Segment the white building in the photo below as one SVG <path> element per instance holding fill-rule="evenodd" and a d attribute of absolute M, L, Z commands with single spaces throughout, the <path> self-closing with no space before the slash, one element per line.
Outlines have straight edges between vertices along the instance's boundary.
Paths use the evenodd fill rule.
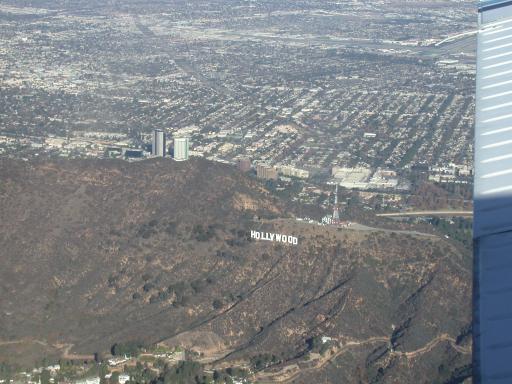
<path fill-rule="evenodd" d="M 187 137 L 175 137 L 174 140 L 174 159 L 177 161 L 184 161 L 188 160 L 189 156 L 189 138 Z"/>
<path fill-rule="evenodd" d="M 118 365 L 122 364 L 130 360 L 130 358 L 126 356 L 122 357 L 115 357 L 108 359 L 108 363 L 109 365 L 114 367 Z"/>
<path fill-rule="evenodd" d="M 309 171 L 285 165 L 283 166 L 278 167 L 278 170 L 282 175 L 286 176 L 295 177 L 303 179 L 305 179 L 309 178 Z"/>
<path fill-rule="evenodd" d="M 372 174 L 372 169 L 369 168 L 357 167 L 350 168 L 346 167 L 333 167 L 332 173 L 335 183 L 342 187 L 349 189 L 368 189 L 369 180 Z"/>
<path fill-rule="evenodd" d="M 54 364 L 56 365 L 51 365 L 46 367 L 47 370 L 53 373 L 58 372 L 56 371 L 60 371 L 61 367 L 60 368 L 60 364 Z"/>
<path fill-rule="evenodd" d="M 93 378 L 88 378 L 79 380 L 74 383 L 76 384 L 99 384 L 100 382 L 100 378 L 98 377 L 91 377 Z"/>

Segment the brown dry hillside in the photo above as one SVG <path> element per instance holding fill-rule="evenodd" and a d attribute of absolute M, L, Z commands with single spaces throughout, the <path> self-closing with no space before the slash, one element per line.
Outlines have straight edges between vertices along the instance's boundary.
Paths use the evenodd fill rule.
<path fill-rule="evenodd" d="M 179 343 L 209 354 L 218 354 L 221 362 L 243 361 L 259 354 L 273 354 L 280 363 L 267 372 L 271 380 L 277 380 L 279 371 L 297 363 L 299 368 L 289 382 L 339 382 L 442 383 L 464 374 L 470 361 L 468 331 L 470 320 L 471 258 L 439 238 L 386 232 L 361 232 L 301 224 L 285 216 L 284 205 L 266 192 L 258 182 L 245 176 L 230 167 L 202 160 L 179 163 L 165 160 L 130 163 L 114 161 L 92 161 L 22 162 L 0 159 L 0 360 L 22 359 L 24 347 L 32 358 L 67 352 L 85 354 L 108 350 L 115 342 L 130 341 Z M 347 346 L 316 366 L 303 364 L 310 337 L 328 335 Z M 249 240 L 250 229 L 297 234 L 299 246 Z"/>

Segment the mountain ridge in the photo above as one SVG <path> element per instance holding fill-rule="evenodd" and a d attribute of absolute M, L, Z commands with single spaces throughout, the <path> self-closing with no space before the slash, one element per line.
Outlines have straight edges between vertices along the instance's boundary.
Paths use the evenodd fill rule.
<path fill-rule="evenodd" d="M 468 338 L 464 336 L 470 323 L 471 257 L 441 238 L 392 232 L 344 230 L 297 222 L 284 202 L 271 194 L 257 181 L 226 165 L 198 159 L 181 163 L 168 160 L 153 160 L 136 163 L 92 160 L 21 162 L 0 159 L 0 232 L 1 288 L 3 300 L 0 304 L 0 341 L 37 340 L 50 346 L 73 345 L 65 351 L 73 355 L 108 351 L 114 343 L 129 341 L 179 343 L 215 357 L 218 363 L 247 360 L 262 354 L 273 354 L 279 362 L 275 369 L 308 355 L 310 338 L 326 335 L 352 347 L 362 340 L 375 340 L 375 345 L 370 344 L 335 355 L 334 363 L 311 371 L 299 369 L 296 379 L 300 382 L 316 378 L 331 383 L 337 376 L 348 382 L 418 382 L 429 373 L 444 377 L 470 363 Z M 300 242 L 297 246 L 250 239 L 250 229 L 296 235 Z M 0 343 L 0 359 L 9 359 L 9 349 Z M 198 335 L 205 335 L 209 342 L 197 345 Z M 62 354 L 64 348 L 54 348 L 49 356 Z M 430 345 L 423 354 L 407 355 Z M 439 365 L 449 367 L 440 374 Z"/>

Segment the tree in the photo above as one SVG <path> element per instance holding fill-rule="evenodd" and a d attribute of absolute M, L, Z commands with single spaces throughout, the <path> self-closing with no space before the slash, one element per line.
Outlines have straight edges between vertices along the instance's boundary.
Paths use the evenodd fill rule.
<path fill-rule="evenodd" d="M 101 363 L 103 361 L 104 357 L 102 353 L 101 352 L 97 352 L 95 353 L 94 354 L 94 359 L 96 363 Z"/>
<path fill-rule="evenodd" d="M 117 371 L 113 372 L 111 377 L 110 379 L 110 383 L 113 384 L 119 384 L 119 372 L 115 372 Z"/>
<path fill-rule="evenodd" d="M 2 363 L 0 363 L 0 379 L 1 379 L 5 380 L 5 384 L 9 384 L 11 382 L 12 376 L 12 367 L 6 364 Z"/>
<path fill-rule="evenodd" d="M 215 310 L 218 310 L 222 308 L 223 306 L 223 302 L 221 301 L 222 300 L 216 299 L 214 300 L 212 305 Z"/>
<path fill-rule="evenodd" d="M 310 351 L 318 352 L 320 349 L 322 345 L 322 340 L 320 336 L 316 336 L 307 340 L 308 347 Z"/>
<path fill-rule="evenodd" d="M 140 349 L 143 347 L 142 343 L 132 341 L 124 343 L 117 343 L 112 346 L 111 351 L 112 355 L 117 356 L 136 356 L 140 353 Z"/>
<path fill-rule="evenodd" d="M 50 382 L 51 375 L 49 371 L 45 369 L 41 372 L 40 379 L 40 383 L 43 384 L 49 384 Z"/>
<path fill-rule="evenodd" d="M 108 382 L 105 376 L 106 376 L 108 372 L 108 368 L 106 364 L 100 364 L 98 370 L 98 375 L 100 379 L 100 384 L 109 384 L 106 382 Z"/>

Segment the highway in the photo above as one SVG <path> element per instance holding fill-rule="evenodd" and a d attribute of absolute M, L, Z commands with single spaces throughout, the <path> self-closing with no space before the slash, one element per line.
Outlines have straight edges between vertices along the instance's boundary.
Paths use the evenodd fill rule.
<path fill-rule="evenodd" d="M 376 214 L 376 216 L 381 217 L 411 217 L 432 216 L 442 216 L 453 217 L 457 216 L 462 217 L 473 217 L 473 211 L 460 211 L 442 210 L 437 211 L 413 211 L 392 213 L 380 214 Z"/>
<path fill-rule="evenodd" d="M 470 31 L 466 31 L 466 32 L 447 37 L 447 38 L 435 44 L 436 47 L 438 47 L 448 42 L 450 42 L 473 35 L 475 35 L 479 32 L 477 30 L 474 30 Z"/>

